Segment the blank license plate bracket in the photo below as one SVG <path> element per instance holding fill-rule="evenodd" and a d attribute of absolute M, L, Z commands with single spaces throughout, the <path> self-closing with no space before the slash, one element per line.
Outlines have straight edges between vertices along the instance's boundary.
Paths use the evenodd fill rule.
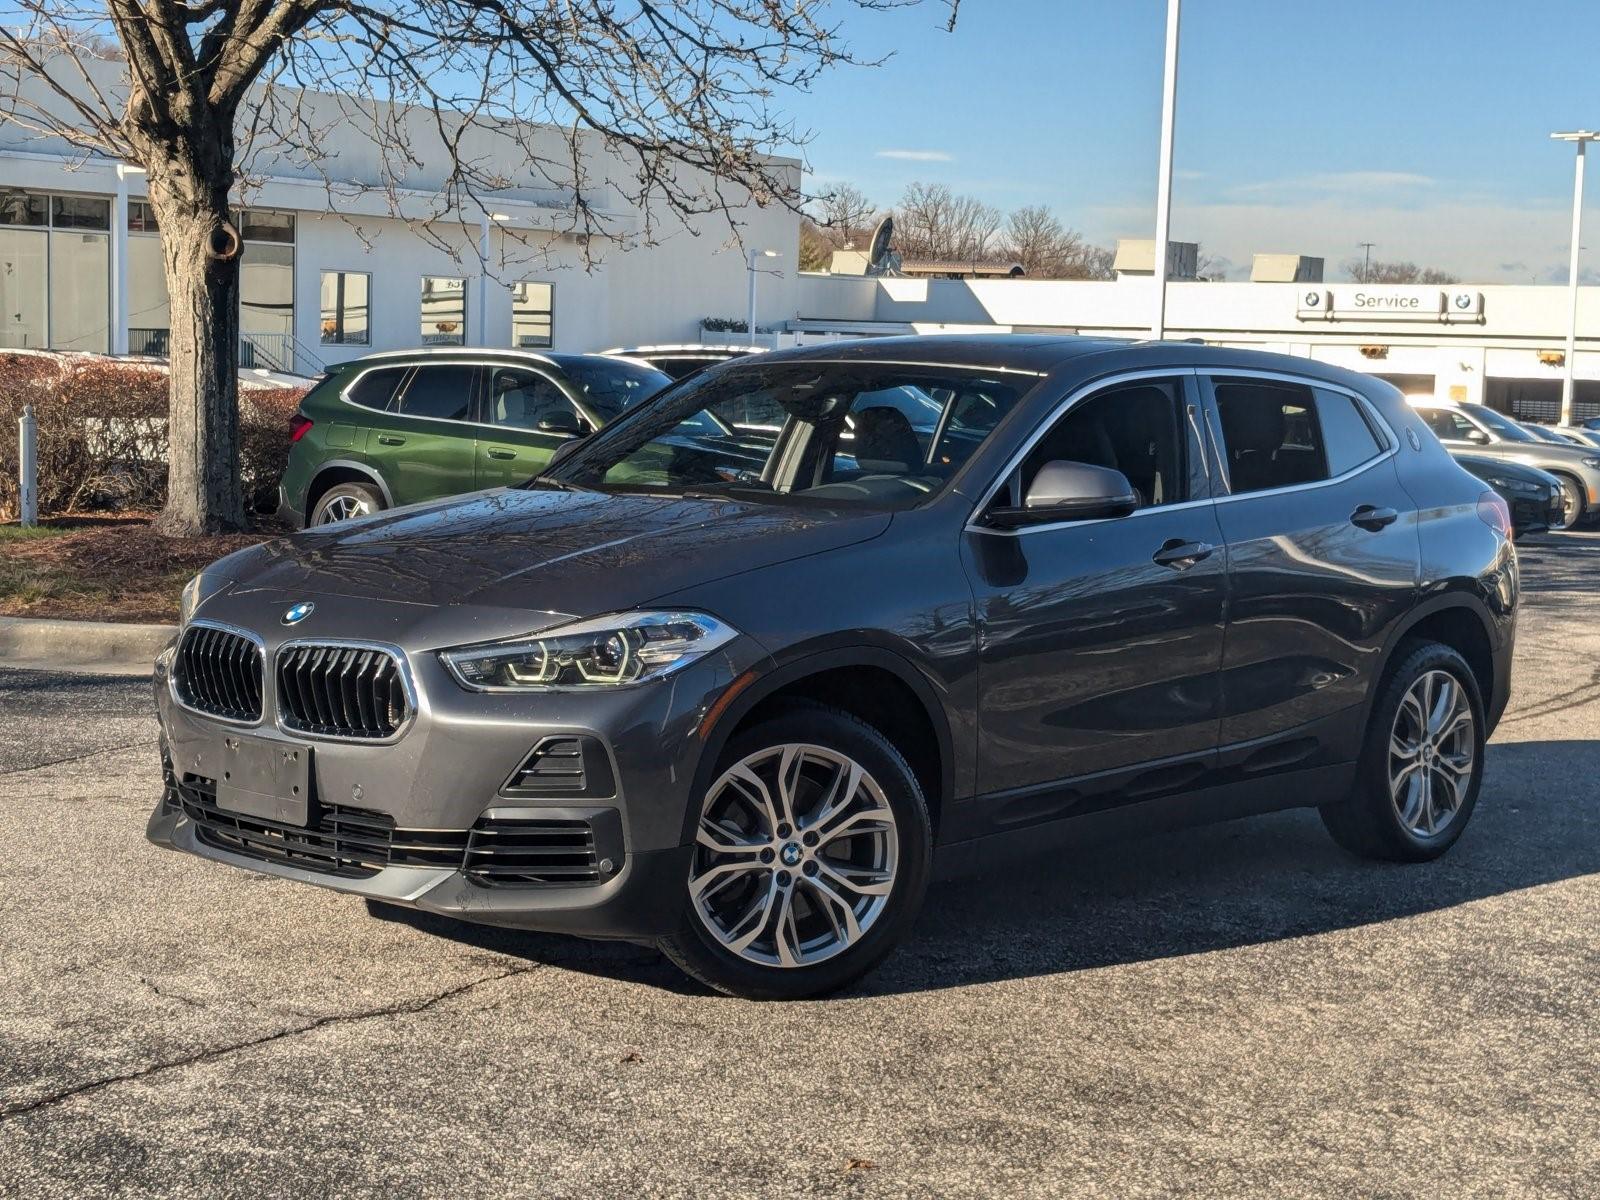
<path fill-rule="evenodd" d="M 309 824 L 312 748 L 306 745 L 232 734 L 222 742 L 219 766 L 216 770 L 216 804 L 223 810 L 303 827 Z"/>

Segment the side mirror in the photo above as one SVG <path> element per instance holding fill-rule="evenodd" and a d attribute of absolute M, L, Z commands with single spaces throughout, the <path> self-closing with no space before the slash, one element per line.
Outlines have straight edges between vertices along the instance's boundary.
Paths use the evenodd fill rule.
<path fill-rule="evenodd" d="M 1139 507 L 1139 495 L 1121 471 L 1083 463 L 1057 460 L 1048 462 L 1039 468 L 1020 507 L 996 507 L 989 510 L 988 523 L 1000 528 L 1015 528 L 1048 523 L 1105 519 L 1128 515 Z"/>
<path fill-rule="evenodd" d="M 1468 442 L 1481 445 L 1489 444 L 1490 440 L 1489 436 L 1481 430 L 1476 428 L 1471 428 L 1465 433 L 1464 438 Z"/>
<path fill-rule="evenodd" d="M 537 426 L 538 432 L 570 437 L 576 437 L 583 431 L 578 417 L 570 411 L 557 409 L 549 412 L 540 418 Z"/>
<path fill-rule="evenodd" d="M 544 469 L 547 472 L 569 457 L 585 444 L 588 436 L 575 436 L 556 447 Z"/>

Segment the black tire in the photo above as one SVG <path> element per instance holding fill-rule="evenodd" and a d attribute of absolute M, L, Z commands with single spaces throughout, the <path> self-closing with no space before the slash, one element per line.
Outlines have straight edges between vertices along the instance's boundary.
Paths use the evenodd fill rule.
<path fill-rule="evenodd" d="M 380 492 L 373 485 L 357 482 L 342 482 L 331 487 L 319 497 L 308 518 L 307 525 L 314 526 L 344 520 L 348 517 L 329 517 L 330 510 L 339 505 L 348 506 L 352 505 L 365 510 L 355 515 L 369 515 L 383 510 L 386 505 Z"/>
<path fill-rule="evenodd" d="M 1400 644 L 1372 709 L 1352 794 L 1348 800 L 1318 809 L 1326 828 L 1340 846 L 1358 856 L 1387 861 L 1420 862 L 1438 858 L 1454 844 L 1465 828 L 1476 805 L 1483 777 L 1485 725 L 1484 708 L 1478 681 L 1460 653 L 1442 643 L 1414 639 Z M 1445 827 L 1432 836 L 1421 836 L 1404 824 L 1390 791 L 1390 740 L 1401 704 L 1409 689 L 1429 671 L 1446 671 L 1461 687 L 1472 712 L 1473 772 L 1464 798 Z"/>
<path fill-rule="evenodd" d="M 827 994 L 852 983 L 878 964 L 908 932 L 921 906 L 929 880 L 932 854 L 932 830 L 927 803 L 915 776 L 902 755 L 879 731 L 849 714 L 811 701 L 796 701 L 730 740 L 712 776 L 713 784 L 729 767 L 765 749 L 796 743 L 814 744 L 850 757 L 873 778 L 894 815 L 898 856 L 891 892 L 877 917 L 854 944 L 815 964 L 788 967 L 750 962 L 721 945 L 704 925 L 689 897 L 689 878 L 684 879 L 678 928 L 658 942 L 660 949 L 683 971 L 711 988 L 729 995 L 758 1000 L 791 1000 Z M 706 795 L 693 797 L 696 824 Z"/>

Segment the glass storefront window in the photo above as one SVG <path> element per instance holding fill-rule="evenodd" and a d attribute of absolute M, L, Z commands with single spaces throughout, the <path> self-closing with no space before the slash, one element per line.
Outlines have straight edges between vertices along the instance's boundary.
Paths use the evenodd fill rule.
<path fill-rule="evenodd" d="M 130 232 L 155 233 L 158 229 L 153 206 L 144 201 L 130 200 L 128 204 L 128 227 Z"/>
<path fill-rule="evenodd" d="M 293 214 L 251 209 L 245 209 L 236 213 L 236 223 L 242 238 L 247 241 L 259 241 L 292 244 L 295 236 L 295 219 Z"/>
<path fill-rule="evenodd" d="M 466 337 L 465 279 L 449 277 L 423 276 L 421 280 L 421 340 L 424 345 L 464 345 Z"/>
<path fill-rule="evenodd" d="M 56 228 L 49 234 L 49 334 L 51 348 L 106 353 L 110 350 L 109 309 L 109 238 L 107 234 Z"/>
<path fill-rule="evenodd" d="M 46 196 L 26 193 L 17 189 L 0 188 L 0 224 L 40 227 L 46 225 L 48 210 Z"/>
<path fill-rule="evenodd" d="M 355 272 L 323 271 L 320 280 L 320 339 L 322 345 L 367 345 L 369 341 L 369 316 L 370 274 Z"/>
<path fill-rule="evenodd" d="M 52 226 L 57 229 L 109 230 L 111 205 L 108 199 L 59 195 L 52 197 Z"/>
<path fill-rule="evenodd" d="M 523 281 L 514 285 L 512 291 L 512 345 L 518 348 L 539 348 L 553 346 L 553 284 L 533 281 Z"/>
<path fill-rule="evenodd" d="M 43 348 L 47 343 L 47 272 L 46 268 L 47 234 L 40 230 L 0 228 L 0 348 Z"/>

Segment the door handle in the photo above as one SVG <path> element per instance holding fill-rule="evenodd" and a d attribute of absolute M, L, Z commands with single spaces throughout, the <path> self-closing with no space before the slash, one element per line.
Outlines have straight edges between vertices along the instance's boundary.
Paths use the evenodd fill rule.
<path fill-rule="evenodd" d="M 1395 522 L 1399 515 L 1395 509 L 1364 504 L 1358 507 L 1350 518 L 1352 524 L 1364 529 L 1375 532 L 1380 530 Z"/>
<path fill-rule="evenodd" d="M 492 447 L 487 450 L 488 457 L 499 460 L 512 460 L 516 458 L 516 451 L 514 450 L 501 447 Z"/>
<path fill-rule="evenodd" d="M 1215 547 L 1209 543 L 1189 541 L 1174 538 L 1167 541 L 1153 556 L 1152 562 L 1178 570 L 1186 570 L 1208 557 L 1214 552 Z"/>
<path fill-rule="evenodd" d="M 406 440 L 403 436 L 393 435 L 379 435 L 377 439 L 378 443 L 382 445 L 393 446 L 403 445 Z"/>

